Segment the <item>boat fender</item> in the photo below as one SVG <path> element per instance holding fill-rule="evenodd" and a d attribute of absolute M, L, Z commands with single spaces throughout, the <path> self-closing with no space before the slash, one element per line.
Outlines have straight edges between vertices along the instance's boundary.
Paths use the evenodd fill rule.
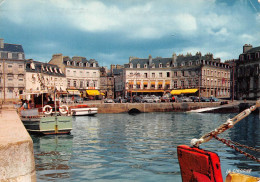
<path fill-rule="evenodd" d="M 49 105 L 45 105 L 43 108 L 43 113 L 47 115 L 48 115 L 52 113 L 52 107 Z"/>
<path fill-rule="evenodd" d="M 68 110 L 68 106 L 64 105 L 63 105 L 59 107 L 59 112 L 62 114 L 67 114 Z"/>

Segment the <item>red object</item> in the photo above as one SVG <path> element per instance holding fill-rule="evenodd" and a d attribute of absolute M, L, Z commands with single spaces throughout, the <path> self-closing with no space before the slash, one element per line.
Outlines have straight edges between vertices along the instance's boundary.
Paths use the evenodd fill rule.
<path fill-rule="evenodd" d="M 219 158 L 217 154 L 213 152 L 203 150 L 198 148 L 186 146 L 187 145 L 181 145 L 177 147 L 178 158 L 181 171 L 182 181 L 185 182 L 191 182 L 189 181 L 196 182 L 223 182 L 221 170 L 220 162 Z"/>

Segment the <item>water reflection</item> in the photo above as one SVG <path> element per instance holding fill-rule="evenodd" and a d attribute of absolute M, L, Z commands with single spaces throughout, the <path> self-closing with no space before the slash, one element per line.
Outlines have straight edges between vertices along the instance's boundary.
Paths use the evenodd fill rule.
<path fill-rule="evenodd" d="M 104 181 L 108 180 L 119 181 L 181 181 L 181 177 L 177 157 L 177 153 L 176 149 L 178 145 L 183 144 L 189 145 L 191 138 L 198 138 L 217 127 L 235 114 L 228 114 L 168 113 L 142 113 L 137 115 L 119 114 L 99 114 L 95 117 L 75 117 L 73 121 L 73 129 L 71 135 L 61 136 L 34 137 L 34 146 L 37 168 L 37 177 L 38 181 L 42 180 L 67 181 L 82 181 L 91 180 Z M 213 140 L 208 143 L 202 145 L 202 148 L 217 152 L 220 157 L 222 165 L 222 172 L 224 177 L 227 169 L 234 169 L 242 167 L 246 170 L 246 166 L 253 168 L 252 174 L 257 175 L 259 165 L 249 161 L 239 154 L 233 151 L 218 141 Z M 249 118 L 250 122 L 249 127 L 242 125 L 235 129 L 230 130 L 224 133 L 221 137 L 237 141 L 241 140 L 247 143 L 251 142 L 252 146 L 259 147 L 259 135 L 260 131 L 258 118 Z M 243 133 L 241 128 L 248 127 Z"/>

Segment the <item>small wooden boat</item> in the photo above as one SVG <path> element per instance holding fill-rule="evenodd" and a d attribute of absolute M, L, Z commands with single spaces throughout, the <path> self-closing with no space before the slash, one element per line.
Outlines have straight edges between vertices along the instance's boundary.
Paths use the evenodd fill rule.
<path fill-rule="evenodd" d="M 235 142 L 229 140 L 217 138 L 219 134 L 234 126 L 238 122 L 247 116 L 258 107 L 260 107 L 260 102 L 258 101 L 255 105 L 243 111 L 233 118 L 228 120 L 217 128 L 208 133 L 204 135 L 199 139 L 191 139 L 191 146 L 181 145 L 178 146 L 177 149 L 178 158 L 181 172 L 182 180 L 184 182 L 196 181 L 201 182 L 223 182 L 219 157 L 217 154 L 211 151 L 204 150 L 199 148 L 200 144 L 210 141 L 213 137 L 223 143 L 248 157 L 257 162 L 260 162 L 256 157 L 243 151 L 234 145 L 242 145 Z M 237 173 L 229 172 L 226 178 L 226 182 L 259 182 L 260 178 L 252 176 Z M 245 146 L 245 148 L 249 148 Z"/>
<path fill-rule="evenodd" d="M 49 114 L 49 112 L 39 112 L 40 108 L 36 108 L 32 109 L 20 110 L 20 117 L 25 127 L 29 133 L 44 135 L 57 134 L 69 134 L 72 129 L 72 118 L 73 117 L 68 114 L 64 114 L 56 113 L 54 112 Z"/>
<path fill-rule="evenodd" d="M 93 116 L 97 114 L 98 112 L 98 108 L 96 107 L 91 107 L 87 105 L 79 105 L 75 106 L 71 106 L 70 109 L 72 115 L 75 116 Z"/>
<path fill-rule="evenodd" d="M 39 92 L 35 93 L 30 93 L 23 95 L 31 99 L 29 103 L 28 101 L 29 99 L 26 100 L 28 104 L 24 108 L 24 104 L 21 108 L 18 108 L 18 112 L 20 116 L 20 118 L 28 132 L 31 133 L 43 135 L 58 134 L 69 134 L 72 129 L 72 117 L 69 111 L 68 106 L 64 105 L 60 105 L 55 101 L 54 103 L 51 97 L 51 93 L 45 92 Z M 54 93 L 54 99 L 55 97 L 55 91 Z"/>

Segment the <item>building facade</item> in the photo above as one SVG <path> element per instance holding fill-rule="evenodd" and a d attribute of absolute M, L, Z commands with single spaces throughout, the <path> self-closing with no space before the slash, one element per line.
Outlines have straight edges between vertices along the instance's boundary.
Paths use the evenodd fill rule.
<path fill-rule="evenodd" d="M 25 89 L 25 71 L 24 62 L 25 58 L 24 51 L 22 45 L 4 43 L 4 39 L 0 39 L 0 100 L 5 101 L 12 101 L 18 99 L 19 99 L 19 94 L 23 94 L 23 93 Z"/>
<path fill-rule="evenodd" d="M 252 99 L 256 100 L 260 98 L 260 82 L 259 75 L 260 69 L 259 71 L 260 65 L 260 47 L 254 47 L 251 45 L 245 44 L 243 47 L 243 52 L 244 53 L 240 54 L 239 58 L 236 62 L 235 81 L 236 79 L 236 99 Z"/>
<path fill-rule="evenodd" d="M 62 54 L 55 54 L 49 62 L 50 64 L 54 64 L 60 67 L 63 72 L 65 73 L 67 80 L 67 88 L 68 90 L 72 90 L 74 92 L 78 91 L 84 96 L 90 95 L 92 96 L 99 95 L 100 83 L 100 69 L 97 61 L 93 59 L 88 60 L 84 57 L 79 57 L 75 56 L 71 58 L 67 56 L 63 56 Z"/>
<path fill-rule="evenodd" d="M 219 59 L 214 59 L 212 54 L 201 55 L 201 53 L 197 53 L 196 55 L 187 54 L 186 56 L 173 54 L 171 58 L 164 58 L 158 57 L 153 59 L 150 55 L 148 59 L 132 58 L 131 56 L 128 64 L 125 64 L 123 75 L 123 79 L 125 84 L 125 95 L 144 95 L 149 94 L 162 95 L 168 92 L 175 94 L 180 90 L 187 89 L 192 89 L 192 92 L 198 96 L 207 97 L 213 96 L 226 98 L 230 97 L 230 68 L 229 64 L 221 63 Z"/>
<path fill-rule="evenodd" d="M 62 92 L 62 91 L 66 91 L 67 87 L 67 80 L 65 75 L 60 68 L 56 65 L 30 60 L 26 60 L 25 63 L 25 67 L 26 71 L 25 75 L 26 81 L 26 93 L 45 92 L 52 91 L 56 90 Z"/>

